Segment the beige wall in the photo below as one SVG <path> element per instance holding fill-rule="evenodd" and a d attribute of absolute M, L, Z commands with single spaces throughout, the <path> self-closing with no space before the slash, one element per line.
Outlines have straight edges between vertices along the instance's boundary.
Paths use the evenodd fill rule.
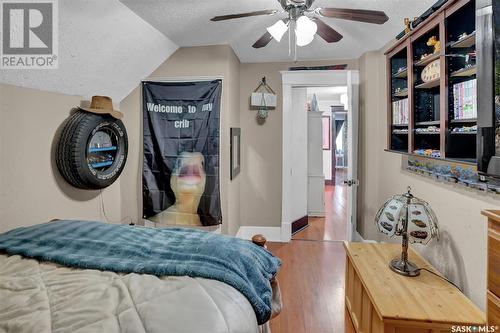
<path fill-rule="evenodd" d="M 294 66 L 315 66 L 341 64 L 348 64 L 348 69 L 358 69 L 358 60 L 335 60 L 333 61 L 326 61 L 290 63 L 263 63 L 241 64 L 240 71 L 240 111 L 242 134 L 242 165 L 241 184 L 241 226 L 256 226 L 281 227 L 282 167 L 282 84 L 280 71 L 285 71 Z M 251 110 L 249 101 L 251 93 L 256 89 L 262 77 L 266 77 L 268 83 L 278 95 L 278 106 L 274 111 L 270 111 L 269 116 L 264 124 L 260 124 L 257 120 L 257 110 Z"/>
<path fill-rule="evenodd" d="M 156 70 L 152 73 L 151 77 L 163 78 L 172 77 L 181 77 L 220 76 L 224 77 L 222 98 L 221 121 L 221 194 L 223 220 L 222 231 L 234 235 L 238 231 L 240 224 L 239 198 L 240 180 L 230 181 L 230 167 L 229 163 L 230 149 L 230 127 L 239 127 L 240 122 L 238 104 L 239 106 L 239 61 L 230 46 L 209 46 L 206 47 L 181 48 Z M 121 194 L 123 202 L 122 213 L 124 218 L 131 218 L 137 222 L 141 220 L 142 196 L 141 164 L 142 160 L 142 124 L 140 90 L 138 87 L 126 98 L 120 103 L 121 111 L 125 114 L 124 121 L 128 130 L 131 143 L 129 150 L 129 159 L 121 179 L 123 184 Z"/>
<path fill-rule="evenodd" d="M 63 180 L 58 171 L 53 159 L 55 137 L 58 130 L 74 106 L 80 105 L 81 97 L 40 91 L 0 84 L 0 233 L 16 227 L 25 226 L 46 222 L 53 218 L 66 219 L 104 220 L 98 191 L 79 190 L 72 187 Z M 120 222 L 120 185 L 119 181 L 102 192 L 107 215 L 111 221 Z"/>
<path fill-rule="evenodd" d="M 402 170 L 402 156 L 385 152 L 387 132 L 387 115 L 385 57 L 382 52 L 369 52 L 360 58 L 361 81 L 360 160 L 360 175 L 361 183 L 359 209 L 359 222 L 358 229 L 364 238 L 385 241 L 390 241 L 377 232 L 373 220 L 378 209 L 385 199 L 394 194 L 403 193 L 410 185 L 415 195 L 429 202 L 435 211 L 439 220 L 441 233 L 441 240 L 426 247 L 416 247 L 430 262 L 449 278 L 458 283 L 472 300 L 483 309 L 485 309 L 486 271 L 486 252 L 487 230 L 486 219 L 479 214 L 482 209 L 500 208 L 500 197 L 466 189 L 460 186 L 441 183 L 424 177 L 412 174 Z M 393 243 L 401 240 L 395 237 Z"/>

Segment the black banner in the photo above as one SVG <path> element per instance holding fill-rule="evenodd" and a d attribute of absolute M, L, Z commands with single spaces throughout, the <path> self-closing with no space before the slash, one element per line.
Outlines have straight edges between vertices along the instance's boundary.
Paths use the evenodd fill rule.
<path fill-rule="evenodd" d="M 222 80 L 216 80 L 205 82 L 143 82 L 144 163 L 143 178 L 143 212 L 144 218 L 160 224 L 169 225 L 209 226 L 222 223 L 220 193 L 219 169 L 220 135 L 220 108 L 222 88 Z"/>

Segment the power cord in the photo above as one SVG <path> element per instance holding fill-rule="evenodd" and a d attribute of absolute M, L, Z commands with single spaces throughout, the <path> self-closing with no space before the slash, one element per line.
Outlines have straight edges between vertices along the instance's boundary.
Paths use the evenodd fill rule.
<path fill-rule="evenodd" d="M 423 270 L 428 272 L 446 281 L 452 285 L 460 291 L 463 292 L 461 288 L 459 287 L 454 283 L 445 277 L 434 272 L 426 268 L 419 268 L 419 271 L 421 271 Z"/>
<path fill-rule="evenodd" d="M 118 224 L 122 224 L 122 222 L 128 219 L 129 221 L 129 225 L 135 225 L 130 217 L 126 217 L 122 219 L 119 221 L 114 221 L 109 219 L 106 211 L 104 201 L 102 189 L 99 190 L 100 195 L 99 193 L 101 204 L 101 210 L 103 215 L 106 222 L 111 223 Z"/>

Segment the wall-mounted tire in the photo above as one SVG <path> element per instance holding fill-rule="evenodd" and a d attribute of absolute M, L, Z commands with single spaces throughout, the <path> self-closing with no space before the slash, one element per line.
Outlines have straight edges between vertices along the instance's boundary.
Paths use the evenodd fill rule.
<path fill-rule="evenodd" d="M 128 150 L 128 139 L 126 130 L 122 122 L 108 115 L 93 114 L 79 109 L 67 119 L 60 136 L 56 151 L 56 164 L 61 174 L 68 183 L 80 189 L 100 189 L 108 187 L 118 179 L 126 163 Z"/>

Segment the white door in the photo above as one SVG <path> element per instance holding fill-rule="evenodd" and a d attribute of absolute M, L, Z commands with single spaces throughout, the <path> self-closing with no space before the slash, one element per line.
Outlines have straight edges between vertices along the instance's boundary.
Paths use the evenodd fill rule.
<path fill-rule="evenodd" d="M 358 180 L 358 123 L 359 119 L 358 115 L 359 93 L 359 74 L 356 72 L 349 72 L 347 80 L 348 94 L 348 111 L 347 115 L 348 123 L 348 168 L 346 184 L 348 187 L 348 215 L 347 238 L 348 241 L 353 241 L 355 238 L 357 222 L 357 193 L 359 181 Z"/>

